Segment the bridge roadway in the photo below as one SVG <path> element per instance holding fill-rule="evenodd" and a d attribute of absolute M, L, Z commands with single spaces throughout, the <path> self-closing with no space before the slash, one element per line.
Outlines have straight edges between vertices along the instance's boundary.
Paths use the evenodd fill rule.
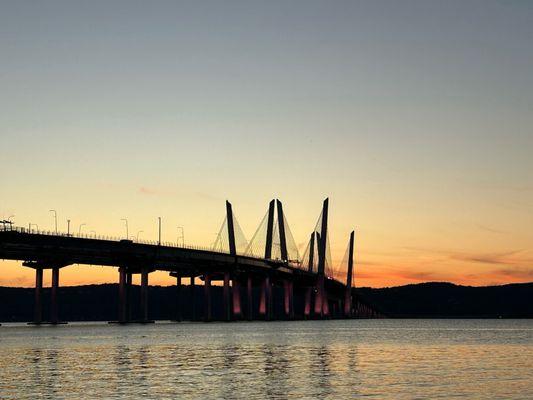
<path fill-rule="evenodd" d="M 72 236 L 62 235 L 26 233 L 22 228 L 10 231 L 0 231 L 0 259 L 21 260 L 25 262 L 26 266 L 39 265 L 45 268 L 49 268 L 54 265 L 60 265 L 82 264 L 108 266 L 125 266 L 138 273 L 147 266 L 152 270 L 187 273 L 196 271 L 209 272 L 219 272 L 245 269 L 246 271 L 259 273 L 268 271 L 291 275 L 296 273 L 307 276 L 312 274 L 281 260 L 272 260 L 255 257 L 238 255 L 232 255 L 228 253 L 185 247 L 176 247 L 138 243 L 128 240 L 105 240 L 93 238 L 81 238 Z"/>

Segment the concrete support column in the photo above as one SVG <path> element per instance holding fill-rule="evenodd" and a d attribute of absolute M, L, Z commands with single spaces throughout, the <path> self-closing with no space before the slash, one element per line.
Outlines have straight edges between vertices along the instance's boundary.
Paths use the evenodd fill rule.
<path fill-rule="evenodd" d="M 211 310 L 211 280 L 210 275 L 206 273 L 205 275 L 204 282 L 204 321 L 209 323 L 212 319 Z"/>
<path fill-rule="evenodd" d="M 141 285 L 140 298 L 141 322 L 148 322 L 148 284 L 149 272 L 148 268 L 142 268 L 141 273 Z"/>
<path fill-rule="evenodd" d="M 284 293 L 284 310 L 285 318 L 290 319 L 290 314 L 291 310 L 290 303 L 290 283 L 287 279 L 283 281 Z"/>
<path fill-rule="evenodd" d="M 273 300 L 272 285 L 271 280 L 269 275 L 265 279 L 266 309 L 266 316 L 267 320 L 272 320 L 273 318 Z"/>
<path fill-rule="evenodd" d="M 233 309 L 233 313 L 234 317 L 242 317 L 241 295 L 241 288 L 240 290 L 241 285 L 239 279 L 235 276 L 232 281 L 232 287 Z"/>
<path fill-rule="evenodd" d="M 289 317 L 291 320 L 294 319 L 295 315 L 294 308 L 294 283 L 293 281 L 289 281 Z"/>
<path fill-rule="evenodd" d="M 126 319 L 127 321 L 131 321 L 132 319 L 132 273 L 128 271 L 126 271 Z"/>
<path fill-rule="evenodd" d="M 42 321 L 42 297 L 43 275 L 43 268 L 36 268 L 35 271 L 36 275 L 35 288 L 35 294 L 34 317 L 34 323 L 39 325 Z"/>
<path fill-rule="evenodd" d="M 59 276 L 59 267 L 52 267 L 52 281 L 51 294 L 50 317 L 50 321 L 52 324 L 56 324 L 59 322 L 58 309 L 58 298 Z"/>
<path fill-rule="evenodd" d="M 182 319 L 182 304 L 181 295 L 182 283 L 182 279 L 181 275 L 177 272 L 176 279 L 176 313 L 175 317 L 176 321 L 180 322 Z"/>
<path fill-rule="evenodd" d="M 294 286 L 292 281 L 288 280 L 284 280 L 283 284 L 284 286 L 284 307 L 285 317 L 288 319 L 293 319 L 294 317 L 294 307 L 293 290 Z"/>
<path fill-rule="evenodd" d="M 315 296 L 314 313 L 315 317 L 320 318 L 323 316 L 323 297 L 324 281 L 324 277 L 319 275 L 317 279 L 316 291 Z"/>
<path fill-rule="evenodd" d="M 247 279 L 247 318 L 250 322 L 253 318 L 253 285 L 252 278 L 251 274 L 248 274 Z"/>
<path fill-rule="evenodd" d="M 351 288 L 347 288 L 346 290 L 344 302 L 344 317 L 349 318 L 352 316 L 352 303 Z"/>
<path fill-rule="evenodd" d="M 311 314 L 312 294 L 312 290 L 313 290 L 310 286 L 308 289 L 307 287 L 305 294 L 304 313 L 304 318 L 309 318 Z"/>
<path fill-rule="evenodd" d="M 195 275 L 191 275 L 190 278 L 190 292 L 191 312 L 191 321 L 195 321 L 196 319 L 196 304 L 195 297 L 196 299 L 195 280 Z"/>
<path fill-rule="evenodd" d="M 323 316 L 327 318 L 330 316 L 330 310 L 329 301 L 328 297 L 327 292 L 323 286 L 323 312 Z"/>
<path fill-rule="evenodd" d="M 119 267 L 119 317 L 118 319 L 119 323 L 127 323 L 127 279 L 126 275 L 127 275 L 125 267 Z"/>
<path fill-rule="evenodd" d="M 259 306 L 259 315 L 264 317 L 266 320 L 267 316 L 267 309 L 268 311 L 267 302 L 267 297 L 266 280 L 264 279 L 261 283 L 260 291 Z"/>
<path fill-rule="evenodd" d="M 230 275 L 229 271 L 224 272 L 223 289 L 223 301 L 224 313 L 224 317 L 226 321 L 230 321 L 231 319 L 231 312 L 230 289 Z"/>
<path fill-rule="evenodd" d="M 329 310 L 329 305 L 327 293 L 325 289 L 325 279 L 323 275 L 319 275 L 317 279 L 316 293 L 315 298 L 314 313 L 316 318 L 328 317 L 330 313 Z"/>

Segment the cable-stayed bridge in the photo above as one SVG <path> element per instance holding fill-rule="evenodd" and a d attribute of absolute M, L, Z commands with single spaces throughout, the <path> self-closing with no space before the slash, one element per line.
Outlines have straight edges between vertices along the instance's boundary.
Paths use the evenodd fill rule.
<path fill-rule="evenodd" d="M 151 322 L 148 312 L 148 300 L 149 274 L 154 271 L 167 271 L 176 278 L 177 320 L 181 320 L 182 292 L 183 280 L 188 278 L 193 289 L 199 279 L 204 288 L 203 310 L 193 310 L 191 319 L 212 320 L 212 301 L 211 284 L 216 281 L 222 281 L 224 319 L 307 319 L 369 317 L 381 317 L 380 313 L 355 294 L 354 249 L 354 231 L 350 235 L 344 259 L 336 268 L 332 265 L 328 235 L 328 199 L 325 199 L 320 215 L 303 254 L 300 255 L 285 215 L 281 201 L 271 200 L 268 209 L 252 238 L 247 242 L 236 218 L 231 204 L 226 201 L 226 216 L 212 248 L 205 248 L 158 242 L 147 242 L 96 236 L 43 232 L 5 224 L 0 232 L 0 259 L 22 261 L 22 265 L 35 269 L 35 307 L 33 324 L 62 323 L 58 311 L 60 270 L 74 264 L 102 265 L 118 268 L 119 298 L 118 323 Z M 49 319 L 43 318 L 43 272 L 46 268 L 52 271 Z M 276 315 L 273 304 L 277 288 L 282 288 L 283 314 Z M 131 287 L 133 274 L 140 274 L 140 299 L 133 299 Z M 132 318 L 132 304 L 139 300 L 140 318 Z M 296 302 L 302 307 L 295 307 L 295 295 L 303 301 Z M 253 291 L 259 291 L 259 297 L 254 300 Z"/>

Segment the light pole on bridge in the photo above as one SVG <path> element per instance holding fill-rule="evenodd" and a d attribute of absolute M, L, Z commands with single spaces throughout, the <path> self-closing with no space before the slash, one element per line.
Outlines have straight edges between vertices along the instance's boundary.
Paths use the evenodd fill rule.
<path fill-rule="evenodd" d="M 177 228 L 178 232 L 177 239 L 177 246 L 179 246 L 179 240 L 181 237 L 182 242 L 182 246 L 184 246 L 184 230 L 183 226 L 178 226 Z M 180 236 L 180 232 L 181 230 L 181 234 Z"/>
<path fill-rule="evenodd" d="M 129 239 L 128 221 L 128 220 L 124 218 L 120 220 L 125 222 L 126 234 L 126 239 Z"/>
<path fill-rule="evenodd" d="M 161 217 L 158 217 L 159 231 L 158 245 L 161 246 Z"/>
<path fill-rule="evenodd" d="M 81 235 L 81 230 L 83 226 L 86 226 L 86 223 L 83 223 L 79 225 L 79 229 L 78 234 Z"/>
<path fill-rule="evenodd" d="M 137 243 L 139 241 L 139 237 L 140 233 L 144 233 L 144 232 L 143 230 L 139 230 L 136 235 L 136 239 Z"/>
<path fill-rule="evenodd" d="M 56 235 L 58 233 L 57 222 L 57 211 L 53 209 L 49 210 L 49 212 L 53 212 L 54 214 L 55 227 L 55 231 Z"/>

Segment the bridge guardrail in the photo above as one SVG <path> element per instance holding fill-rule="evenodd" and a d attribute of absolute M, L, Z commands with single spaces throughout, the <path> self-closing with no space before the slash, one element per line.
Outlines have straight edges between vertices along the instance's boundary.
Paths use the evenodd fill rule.
<path fill-rule="evenodd" d="M 107 235 L 102 235 L 87 233 L 74 233 L 58 232 L 47 230 L 42 230 L 4 224 L 0 229 L 0 231 L 11 231 L 26 234 L 62 237 L 69 237 L 83 239 L 103 240 L 110 241 L 119 242 L 126 239 L 124 237 L 120 237 Z M 226 254 L 230 253 L 224 249 L 214 249 L 206 246 L 202 246 L 185 244 L 181 244 L 166 241 L 160 243 L 161 246 L 168 247 L 203 251 L 216 252 Z M 127 239 L 136 244 L 151 245 L 159 245 L 158 241 L 145 240 Z M 242 252 L 242 255 L 239 251 L 238 256 L 244 256 L 263 260 L 264 257 Z M 292 260 L 288 263 L 291 267 L 301 269 L 301 263 L 297 260 Z"/>

